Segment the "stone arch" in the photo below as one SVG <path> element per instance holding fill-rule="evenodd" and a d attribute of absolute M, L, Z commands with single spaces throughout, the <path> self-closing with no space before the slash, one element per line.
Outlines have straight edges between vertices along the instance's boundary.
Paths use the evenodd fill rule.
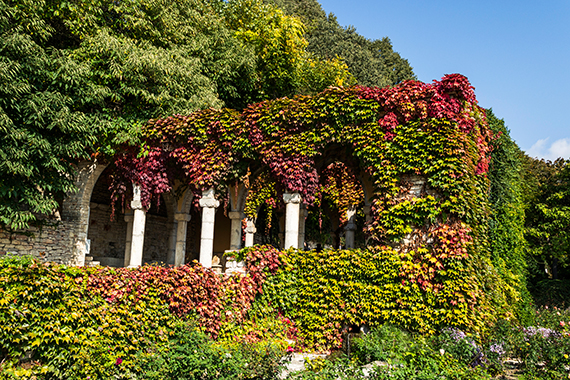
<path fill-rule="evenodd" d="M 128 210 L 123 210 L 123 205 L 118 202 L 115 208 L 114 218 L 112 220 L 111 192 L 109 189 L 109 175 L 113 166 L 108 166 L 99 177 L 94 186 L 90 199 L 90 205 L 89 226 L 87 236 L 90 246 L 88 259 L 93 263 L 98 263 L 105 266 L 122 267 L 124 264 L 125 251 L 127 243 L 131 239 L 127 236 L 128 226 L 127 218 L 133 213 Z"/>
<path fill-rule="evenodd" d="M 98 178 L 93 187 L 90 199 L 90 213 L 88 219 L 89 227 L 87 231 L 87 238 L 90 243 L 90 255 L 86 258 L 104 266 L 121 267 L 130 265 L 133 239 L 133 210 L 127 207 L 129 203 L 115 205 L 115 218 L 111 218 L 112 211 L 111 206 L 111 193 L 108 179 L 112 167 L 107 167 Z M 168 194 L 161 194 L 158 202 L 153 201 L 149 210 L 145 212 L 144 241 L 143 240 L 141 262 L 166 262 L 173 243 L 171 237 L 172 233 L 166 233 L 174 228 L 174 200 Z"/>
<path fill-rule="evenodd" d="M 108 165 L 97 160 L 80 162 L 77 166 L 77 175 L 75 181 L 78 191 L 74 193 L 67 194 L 62 204 L 62 221 L 67 222 L 73 226 L 71 264 L 81 266 L 85 265 L 85 258 L 89 250 L 87 239 L 89 225 L 90 205 L 91 196 L 96 183 L 100 176 Z"/>

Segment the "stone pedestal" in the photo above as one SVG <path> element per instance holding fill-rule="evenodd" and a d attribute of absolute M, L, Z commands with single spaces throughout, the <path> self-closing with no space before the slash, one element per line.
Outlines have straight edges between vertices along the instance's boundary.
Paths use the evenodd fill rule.
<path fill-rule="evenodd" d="M 228 214 L 231 221 L 230 244 L 230 250 L 239 250 L 241 247 L 242 225 L 242 219 L 246 216 L 241 212 L 233 211 Z"/>
<path fill-rule="evenodd" d="M 219 206 L 219 201 L 215 200 L 213 188 L 202 192 L 202 197 L 199 202 L 199 203 L 202 208 L 202 223 L 201 232 L 200 255 L 199 262 L 205 267 L 210 268 L 212 265 L 213 249 L 214 229 L 216 208 Z"/>
<path fill-rule="evenodd" d="M 245 247 L 250 247 L 254 245 L 254 235 L 256 232 L 256 228 L 253 219 L 249 218 L 248 218 L 246 222 L 246 226 L 245 231 L 246 235 L 245 236 Z"/>
<path fill-rule="evenodd" d="M 282 196 L 286 205 L 285 227 L 284 249 L 293 248 L 298 248 L 299 240 L 299 225 L 300 209 L 301 197 L 299 193 L 286 193 Z"/>
<path fill-rule="evenodd" d="M 142 265 L 144 242 L 144 237 L 146 218 L 146 211 L 143 207 L 141 202 L 140 189 L 140 185 L 133 185 L 133 199 L 131 203 L 131 207 L 133 211 L 133 218 L 132 237 L 129 267 L 136 267 Z"/>
<path fill-rule="evenodd" d="M 236 251 L 230 250 L 226 250 L 228 251 L 225 251 L 226 260 L 225 267 L 225 274 L 229 274 L 231 275 L 237 273 L 241 273 L 245 275 L 246 273 L 245 263 L 236 261 L 235 257 L 231 254 L 235 252 Z"/>
<path fill-rule="evenodd" d="M 175 213 L 175 220 L 177 221 L 176 240 L 176 244 L 174 260 L 174 266 L 179 266 L 184 265 L 185 261 L 186 249 L 187 223 L 190 221 L 191 217 L 190 215 L 183 213 Z"/>

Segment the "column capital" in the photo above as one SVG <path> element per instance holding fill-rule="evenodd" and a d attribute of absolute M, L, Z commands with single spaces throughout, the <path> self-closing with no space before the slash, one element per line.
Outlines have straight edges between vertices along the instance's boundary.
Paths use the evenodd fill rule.
<path fill-rule="evenodd" d="M 177 221 L 183 221 L 187 222 L 191 220 L 191 215 L 184 213 L 175 213 L 174 218 Z"/>
<path fill-rule="evenodd" d="M 143 210 L 143 208 L 141 200 L 141 186 L 134 182 L 132 183 L 133 189 L 133 198 L 130 204 L 132 210 Z"/>
<path fill-rule="evenodd" d="M 231 219 L 243 219 L 245 216 L 246 215 L 242 212 L 236 211 L 232 211 L 228 213 L 228 217 Z"/>
<path fill-rule="evenodd" d="M 349 222 L 344 228 L 345 231 L 356 231 L 357 229 L 357 228 L 356 224 L 355 224 L 351 222 Z"/>
<path fill-rule="evenodd" d="M 248 219 L 246 223 L 245 233 L 252 234 L 256 233 L 256 229 L 254 221 L 250 219 Z"/>
<path fill-rule="evenodd" d="M 137 199 L 133 200 L 132 200 L 130 204 L 132 210 L 143 210 L 144 212 L 144 209 L 142 205 L 142 203 L 140 199 L 136 200 Z"/>
<path fill-rule="evenodd" d="M 200 206 L 204 208 L 215 208 L 219 207 L 220 202 L 219 201 L 215 199 L 214 192 L 214 188 L 209 189 L 202 192 L 202 197 L 199 202 Z"/>
<path fill-rule="evenodd" d="M 283 195 L 283 199 L 286 204 L 293 203 L 293 204 L 297 204 L 301 203 L 302 199 L 300 194 L 296 192 L 294 193 L 284 193 Z"/>

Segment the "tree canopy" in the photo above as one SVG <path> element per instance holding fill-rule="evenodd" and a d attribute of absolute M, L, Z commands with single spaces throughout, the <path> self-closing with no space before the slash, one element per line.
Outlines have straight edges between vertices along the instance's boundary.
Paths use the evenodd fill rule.
<path fill-rule="evenodd" d="M 92 155 L 111 156 L 118 144 L 136 140 L 141 126 L 150 119 L 176 114 L 188 114 L 199 109 L 227 106 L 242 108 L 251 102 L 302 92 L 318 91 L 332 84 L 351 83 L 352 77 L 341 62 L 307 59 L 302 23 L 274 7 L 254 0 L 211 1 L 205 0 L 136 0 L 127 2 L 92 0 L 79 2 L 46 0 L 0 0 L 0 178 L 0 226 L 10 229 L 26 228 L 40 214 L 50 214 L 57 206 L 56 197 L 73 190 L 73 164 Z"/>
<path fill-rule="evenodd" d="M 306 35 L 308 42 L 308 51 L 319 57 L 329 60 L 339 58 L 348 66 L 348 70 L 354 75 L 358 83 L 365 86 L 374 86 L 383 87 L 397 84 L 405 80 L 416 79 L 412 69 L 407 60 L 394 51 L 390 40 L 387 36 L 378 40 L 370 40 L 357 33 L 354 27 L 342 27 L 338 22 L 337 18 L 332 14 L 326 15 L 320 4 L 315 0 L 266 0 L 277 5 L 290 14 L 300 17 L 306 26 Z"/>
<path fill-rule="evenodd" d="M 530 252 L 534 262 L 534 268 L 533 275 L 536 281 L 545 278 L 570 278 L 570 162 L 561 158 L 553 162 L 535 159 L 524 155 L 524 160 L 526 171 L 526 211 L 525 230 Z"/>

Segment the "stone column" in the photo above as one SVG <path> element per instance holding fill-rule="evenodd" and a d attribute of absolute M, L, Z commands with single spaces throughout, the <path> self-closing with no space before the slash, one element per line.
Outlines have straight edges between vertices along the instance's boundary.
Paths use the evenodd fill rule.
<path fill-rule="evenodd" d="M 170 234 L 168 242 L 168 248 L 167 255 L 166 264 L 170 265 L 174 265 L 175 263 L 176 244 L 177 240 L 177 234 L 178 224 L 175 219 L 174 222 L 172 222 L 168 223 L 168 228 L 170 232 Z"/>
<path fill-rule="evenodd" d="M 230 250 L 238 250 L 241 248 L 242 226 L 242 220 L 244 217 L 244 213 L 237 211 L 233 211 L 228 213 L 228 215 L 231 221 L 230 242 Z"/>
<path fill-rule="evenodd" d="M 208 268 L 212 267 L 213 250 L 214 228 L 216 208 L 219 206 L 219 201 L 216 200 L 214 196 L 214 189 L 213 188 L 203 191 L 199 204 L 202 208 L 202 223 L 201 232 L 200 255 L 199 261 L 203 266 Z"/>
<path fill-rule="evenodd" d="M 124 219 L 127 223 L 126 238 L 125 246 L 124 261 L 124 267 L 128 267 L 130 264 L 131 255 L 131 251 L 133 227 L 133 220 L 134 218 L 132 210 L 125 212 Z"/>
<path fill-rule="evenodd" d="M 285 226 L 285 240 L 284 248 L 287 249 L 292 247 L 294 248 L 298 248 L 299 240 L 299 221 L 300 209 L 301 197 L 299 193 L 286 193 L 282 196 L 286 205 Z"/>
<path fill-rule="evenodd" d="M 245 247 L 250 247 L 254 245 L 254 235 L 256 231 L 254 220 L 250 218 L 247 218 L 245 232 L 246 232 L 245 241 Z"/>
<path fill-rule="evenodd" d="M 143 207 L 141 202 L 140 187 L 139 185 L 133 185 L 133 199 L 131 202 L 131 207 L 134 213 L 133 217 L 132 238 L 129 267 L 136 267 L 142 265 L 144 242 L 144 237 L 146 217 L 146 211 Z"/>
<path fill-rule="evenodd" d="M 176 245 L 174 261 L 174 266 L 179 266 L 184 265 L 186 250 L 187 224 L 191 217 L 189 214 L 183 213 L 175 213 L 175 219 L 177 222 L 176 241 Z"/>
<path fill-rule="evenodd" d="M 345 249 L 355 249 L 355 236 L 356 226 L 355 221 L 356 211 L 355 207 L 350 207 L 347 211 L 347 216 L 348 222 L 345 228 Z"/>
<path fill-rule="evenodd" d="M 301 207 L 299 219 L 299 237 L 298 248 L 300 249 L 304 249 L 305 237 L 305 222 L 308 215 L 308 211 L 304 205 L 301 206 Z"/>

